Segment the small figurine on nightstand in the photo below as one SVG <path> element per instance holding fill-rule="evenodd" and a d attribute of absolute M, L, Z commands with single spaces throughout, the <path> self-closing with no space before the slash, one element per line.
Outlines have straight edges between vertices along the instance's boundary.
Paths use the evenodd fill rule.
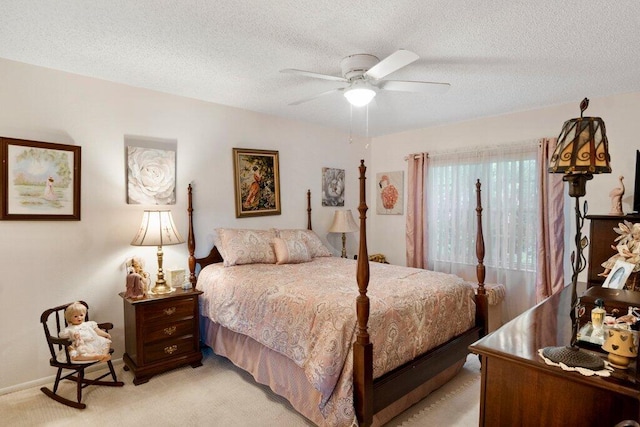
<path fill-rule="evenodd" d="M 74 302 L 67 307 L 65 311 L 65 316 L 68 326 L 60 332 L 59 337 L 71 340 L 72 344 L 68 347 L 69 355 L 74 362 L 99 361 L 106 361 L 110 360 L 110 346 L 112 342 L 110 334 L 100 329 L 95 321 L 85 321 L 86 312 L 86 308 L 81 302 Z"/>
<path fill-rule="evenodd" d="M 144 270 L 142 260 L 136 257 L 132 257 L 126 263 L 128 272 L 127 276 L 125 298 L 139 299 L 142 298 L 147 294 L 149 283 L 149 273 Z"/>

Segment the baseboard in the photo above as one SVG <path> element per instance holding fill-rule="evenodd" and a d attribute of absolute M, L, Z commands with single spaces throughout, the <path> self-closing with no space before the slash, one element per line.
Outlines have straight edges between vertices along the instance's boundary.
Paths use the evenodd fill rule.
<path fill-rule="evenodd" d="M 51 384 L 55 381 L 55 373 L 53 375 L 30 381 L 18 384 L 8 387 L 0 389 L 0 396 L 6 394 L 15 392 L 35 387 L 44 385 Z M 102 364 L 97 364 L 93 366 L 86 369 L 88 373 L 97 371 L 103 369 Z M 124 363 L 121 357 L 120 359 L 113 359 L 112 362 L 115 367 Z"/>

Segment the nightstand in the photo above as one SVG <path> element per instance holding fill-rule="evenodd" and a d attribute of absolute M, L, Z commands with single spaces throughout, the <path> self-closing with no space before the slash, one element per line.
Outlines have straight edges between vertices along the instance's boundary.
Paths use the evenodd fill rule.
<path fill-rule="evenodd" d="M 134 374 L 134 384 L 138 385 L 147 382 L 152 376 L 189 363 L 194 368 L 202 365 L 202 356 L 199 345 L 199 307 L 198 298 L 202 291 L 176 289 L 173 293 L 148 297 L 138 300 L 124 298 L 124 292 L 119 294 L 123 298 L 125 326 L 125 353 L 123 357 L 126 370 L 130 369 Z"/>

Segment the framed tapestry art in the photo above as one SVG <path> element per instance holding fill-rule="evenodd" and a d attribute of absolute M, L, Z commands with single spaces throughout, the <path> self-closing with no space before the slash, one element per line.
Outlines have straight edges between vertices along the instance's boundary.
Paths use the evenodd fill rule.
<path fill-rule="evenodd" d="M 127 172 L 127 204 L 171 205 L 176 203 L 176 161 L 177 141 L 140 137 L 125 137 Z"/>
<path fill-rule="evenodd" d="M 344 190 L 345 170 L 341 169 L 322 167 L 322 206 L 344 206 Z"/>
<path fill-rule="evenodd" d="M 376 214 L 393 215 L 402 215 L 404 202 L 403 199 L 403 171 L 398 171 L 396 172 L 386 172 L 376 174 L 377 191 L 376 202 Z"/>
<path fill-rule="evenodd" d="M 0 155 L 2 163 L 2 184 L 0 185 L 1 205 L 0 219 L 7 220 L 80 220 L 80 207 L 81 147 L 76 146 L 8 138 L 0 138 Z"/>
<path fill-rule="evenodd" d="M 279 151 L 233 148 L 236 218 L 269 215 L 277 215 L 281 214 L 279 171 Z"/>

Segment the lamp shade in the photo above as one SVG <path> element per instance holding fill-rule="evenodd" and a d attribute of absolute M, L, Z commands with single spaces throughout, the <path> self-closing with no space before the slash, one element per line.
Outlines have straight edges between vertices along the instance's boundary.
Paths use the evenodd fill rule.
<path fill-rule="evenodd" d="M 344 93 L 345 98 L 354 106 L 358 107 L 365 106 L 371 102 L 376 95 L 376 92 L 366 82 L 362 81 L 356 80 L 351 85 Z"/>
<path fill-rule="evenodd" d="M 581 102 L 581 117 L 572 119 L 565 122 L 558 138 L 558 143 L 549 163 L 549 172 L 553 173 L 576 174 L 594 174 L 611 173 L 610 158 L 604 121 L 598 117 L 582 117 L 582 113 L 588 106 L 588 98 Z"/>
<path fill-rule="evenodd" d="M 336 210 L 334 216 L 333 222 L 331 226 L 328 231 L 334 233 L 348 233 L 358 231 L 359 228 L 354 219 L 352 215 L 351 210 Z"/>
<path fill-rule="evenodd" d="M 174 223 L 170 210 L 144 210 L 142 221 L 138 231 L 131 244 L 135 246 L 162 246 L 179 244 L 184 242 Z"/>

